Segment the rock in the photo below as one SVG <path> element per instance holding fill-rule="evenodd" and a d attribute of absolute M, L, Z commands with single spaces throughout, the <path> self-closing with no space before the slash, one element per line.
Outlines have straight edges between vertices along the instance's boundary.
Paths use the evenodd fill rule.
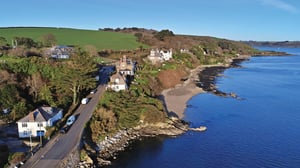
<path fill-rule="evenodd" d="M 159 135 L 177 136 L 178 135 L 185 133 L 188 129 L 188 123 L 185 122 L 181 120 L 173 118 L 172 118 L 167 122 L 165 122 L 153 124 L 148 124 L 144 123 L 134 128 L 123 130 L 121 130 L 114 135 L 106 138 L 101 142 L 98 143 L 98 146 L 100 146 L 100 149 L 99 154 L 97 159 L 100 166 L 103 166 L 111 164 L 107 159 L 115 159 L 117 155 L 118 152 L 125 150 L 132 141 L 138 140 L 142 140 L 142 137 L 151 137 Z"/>
<path fill-rule="evenodd" d="M 105 160 L 101 158 L 96 159 L 98 160 L 99 166 L 107 166 L 111 165 L 111 161 Z"/>
<path fill-rule="evenodd" d="M 237 96 L 235 93 L 231 92 L 230 95 L 231 97 L 236 98 Z"/>
<path fill-rule="evenodd" d="M 189 128 L 190 130 L 197 131 L 202 131 L 200 132 L 205 131 L 207 130 L 207 127 L 205 126 L 201 126 L 197 128 Z"/>
<path fill-rule="evenodd" d="M 86 161 L 86 165 L 87 164 L 93 165 L 93 160 L 89 157 L 87 157 Z"/>

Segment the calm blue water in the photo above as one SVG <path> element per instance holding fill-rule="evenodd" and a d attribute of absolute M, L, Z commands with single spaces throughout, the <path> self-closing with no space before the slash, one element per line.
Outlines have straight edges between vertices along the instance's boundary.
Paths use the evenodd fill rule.
<path fill-rule="evenodd" d="M 284 51 L 298 55 L 294 56 L 280 57 L 253 57 L 248 61 L 242 63 L 243 68 L 235 68 L 229 69 L 224 72 L 224 77 L 217 78 L 217 84 L 219 89 L 226 92 L 233 92 L 239 95 L 244 100 L 239 100 L 231 98 L 224 98 L 209 94 L 200 94 L 193 97 L 188 103 L 190 106 L 186 109 L 185 116 L 185 120 L 191 121 L 193 126 L 197 126 L 204 125 L 208 127 L 207 131 L 202 133 L 198 132 L 188 132 L 184 135 L 173 138 L 151 138 L 133 144 L 128 151 L 122 153 L 113 165 L 113 167 L 124 167 L 133 168 L 137 167 L 146 168 L 160 167 L 173 168 L 229 168 L 233 167 L 244 168 L 260 167 L 269 168 L 300 168 L 300 49 L 288 48 L 271 48 L 274 50 Z"/>

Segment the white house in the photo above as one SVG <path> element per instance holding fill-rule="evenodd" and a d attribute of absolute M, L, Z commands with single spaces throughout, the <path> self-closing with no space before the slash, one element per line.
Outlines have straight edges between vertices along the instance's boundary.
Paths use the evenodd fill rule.
<path fill-rule="evenodd" d="M 168 51 L 156 49 L 157 50 L 152 49 L 150 52 L 150 55 L 148 55 L 148 59 L 153 63 L 162 62 L 169 60 L 172 58 L 172 49 L 171 49 Z"/>
<path fill-rule="evenodd" d="M 170 60 L 172 57 L 172 49 L 168 50 L 170 51 L 166 51 L 160 50 L 160 52 L 161 56 L 164 61 Z"/>
<path fill-rule="evenodd" d="M 31 137 L 29 136 L 35 137 L 44 136 L 46 132 L 46 127 L 52 127 L 56 121 L 62 119 L 63 115 L 63 109 L 52 107 L 40 107 L 31 112 L 26 116 L 18 121 L 17 121 L 19 137 L 22 138 Z"/>
<path fill-rule="evenodd" d="M 73 51 L 73 48 L 72 47 L 64 46 L 55 46 L 50 49 L 50 54 L 52 58 L 59 59 L 69 59 L 70 55 Z"/>
<path fill-rule="evenodd" d="M 119 92 L 117 91 L 123 90 L 127 90 L 128 88 L 125 77 L 119 72 L 115 73 L 117 74 L 113 74 L 110 78 L 110 81 L 107 86 L 107 89 L 109 89 Z"/>
<path fill-rule="evenodd" d="M 180 49 L 180 53 L 189 53 L 189 50 L 187 49 Z"/>

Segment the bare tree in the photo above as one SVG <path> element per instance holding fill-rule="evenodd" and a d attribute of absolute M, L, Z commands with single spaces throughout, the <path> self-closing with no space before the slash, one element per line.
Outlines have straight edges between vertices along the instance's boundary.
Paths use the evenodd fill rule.
<path fill-rule="evenodd" d="M 44 35 L 41 37 L 42 44 L 47 47 L 50 47 L 56 44 L 57 42 L 56 38 L 53 34 L 49 33 Z"/>
<path fill-rule="evenodd" d="M 85 45 L 84 47 L 84 51 L 87 52 L 88 55 L 91 56 L 98 56 L 98 51 L 96 47 L 92 45 Z"/>
<path fill-rule="evenodd" d="M 26 79 L 26 84 L 28 88 L 29 86 L 29 94 L 33 96 L 34 101 L 37 101 L 38 99 L 38 94 L 40 90 L 44 83 L 44 82 L 40 73 L 41 72 L 37 72 L 35 73 L 34 73 Z"/>

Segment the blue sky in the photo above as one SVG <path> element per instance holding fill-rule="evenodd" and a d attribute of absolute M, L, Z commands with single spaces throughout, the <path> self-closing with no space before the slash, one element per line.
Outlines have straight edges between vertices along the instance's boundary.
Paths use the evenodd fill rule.
<path fill-rule="evenodd" d="M 8 0 L 1 3 L 1 7 L 2 15 L 0 19 L 0 27 L 19 26 L 63 27 L 97 30 L 99 28 L 113 28 L 136 27 L 159 30 L 166 29 L 172 30 L 176 34 L 213 36 L 223 38 L 235 40 L 244 40 L 277 41 L 289 40 L 290 41 L 300 40 L 300 0 L 184 0 L 86 0 Z"/>

